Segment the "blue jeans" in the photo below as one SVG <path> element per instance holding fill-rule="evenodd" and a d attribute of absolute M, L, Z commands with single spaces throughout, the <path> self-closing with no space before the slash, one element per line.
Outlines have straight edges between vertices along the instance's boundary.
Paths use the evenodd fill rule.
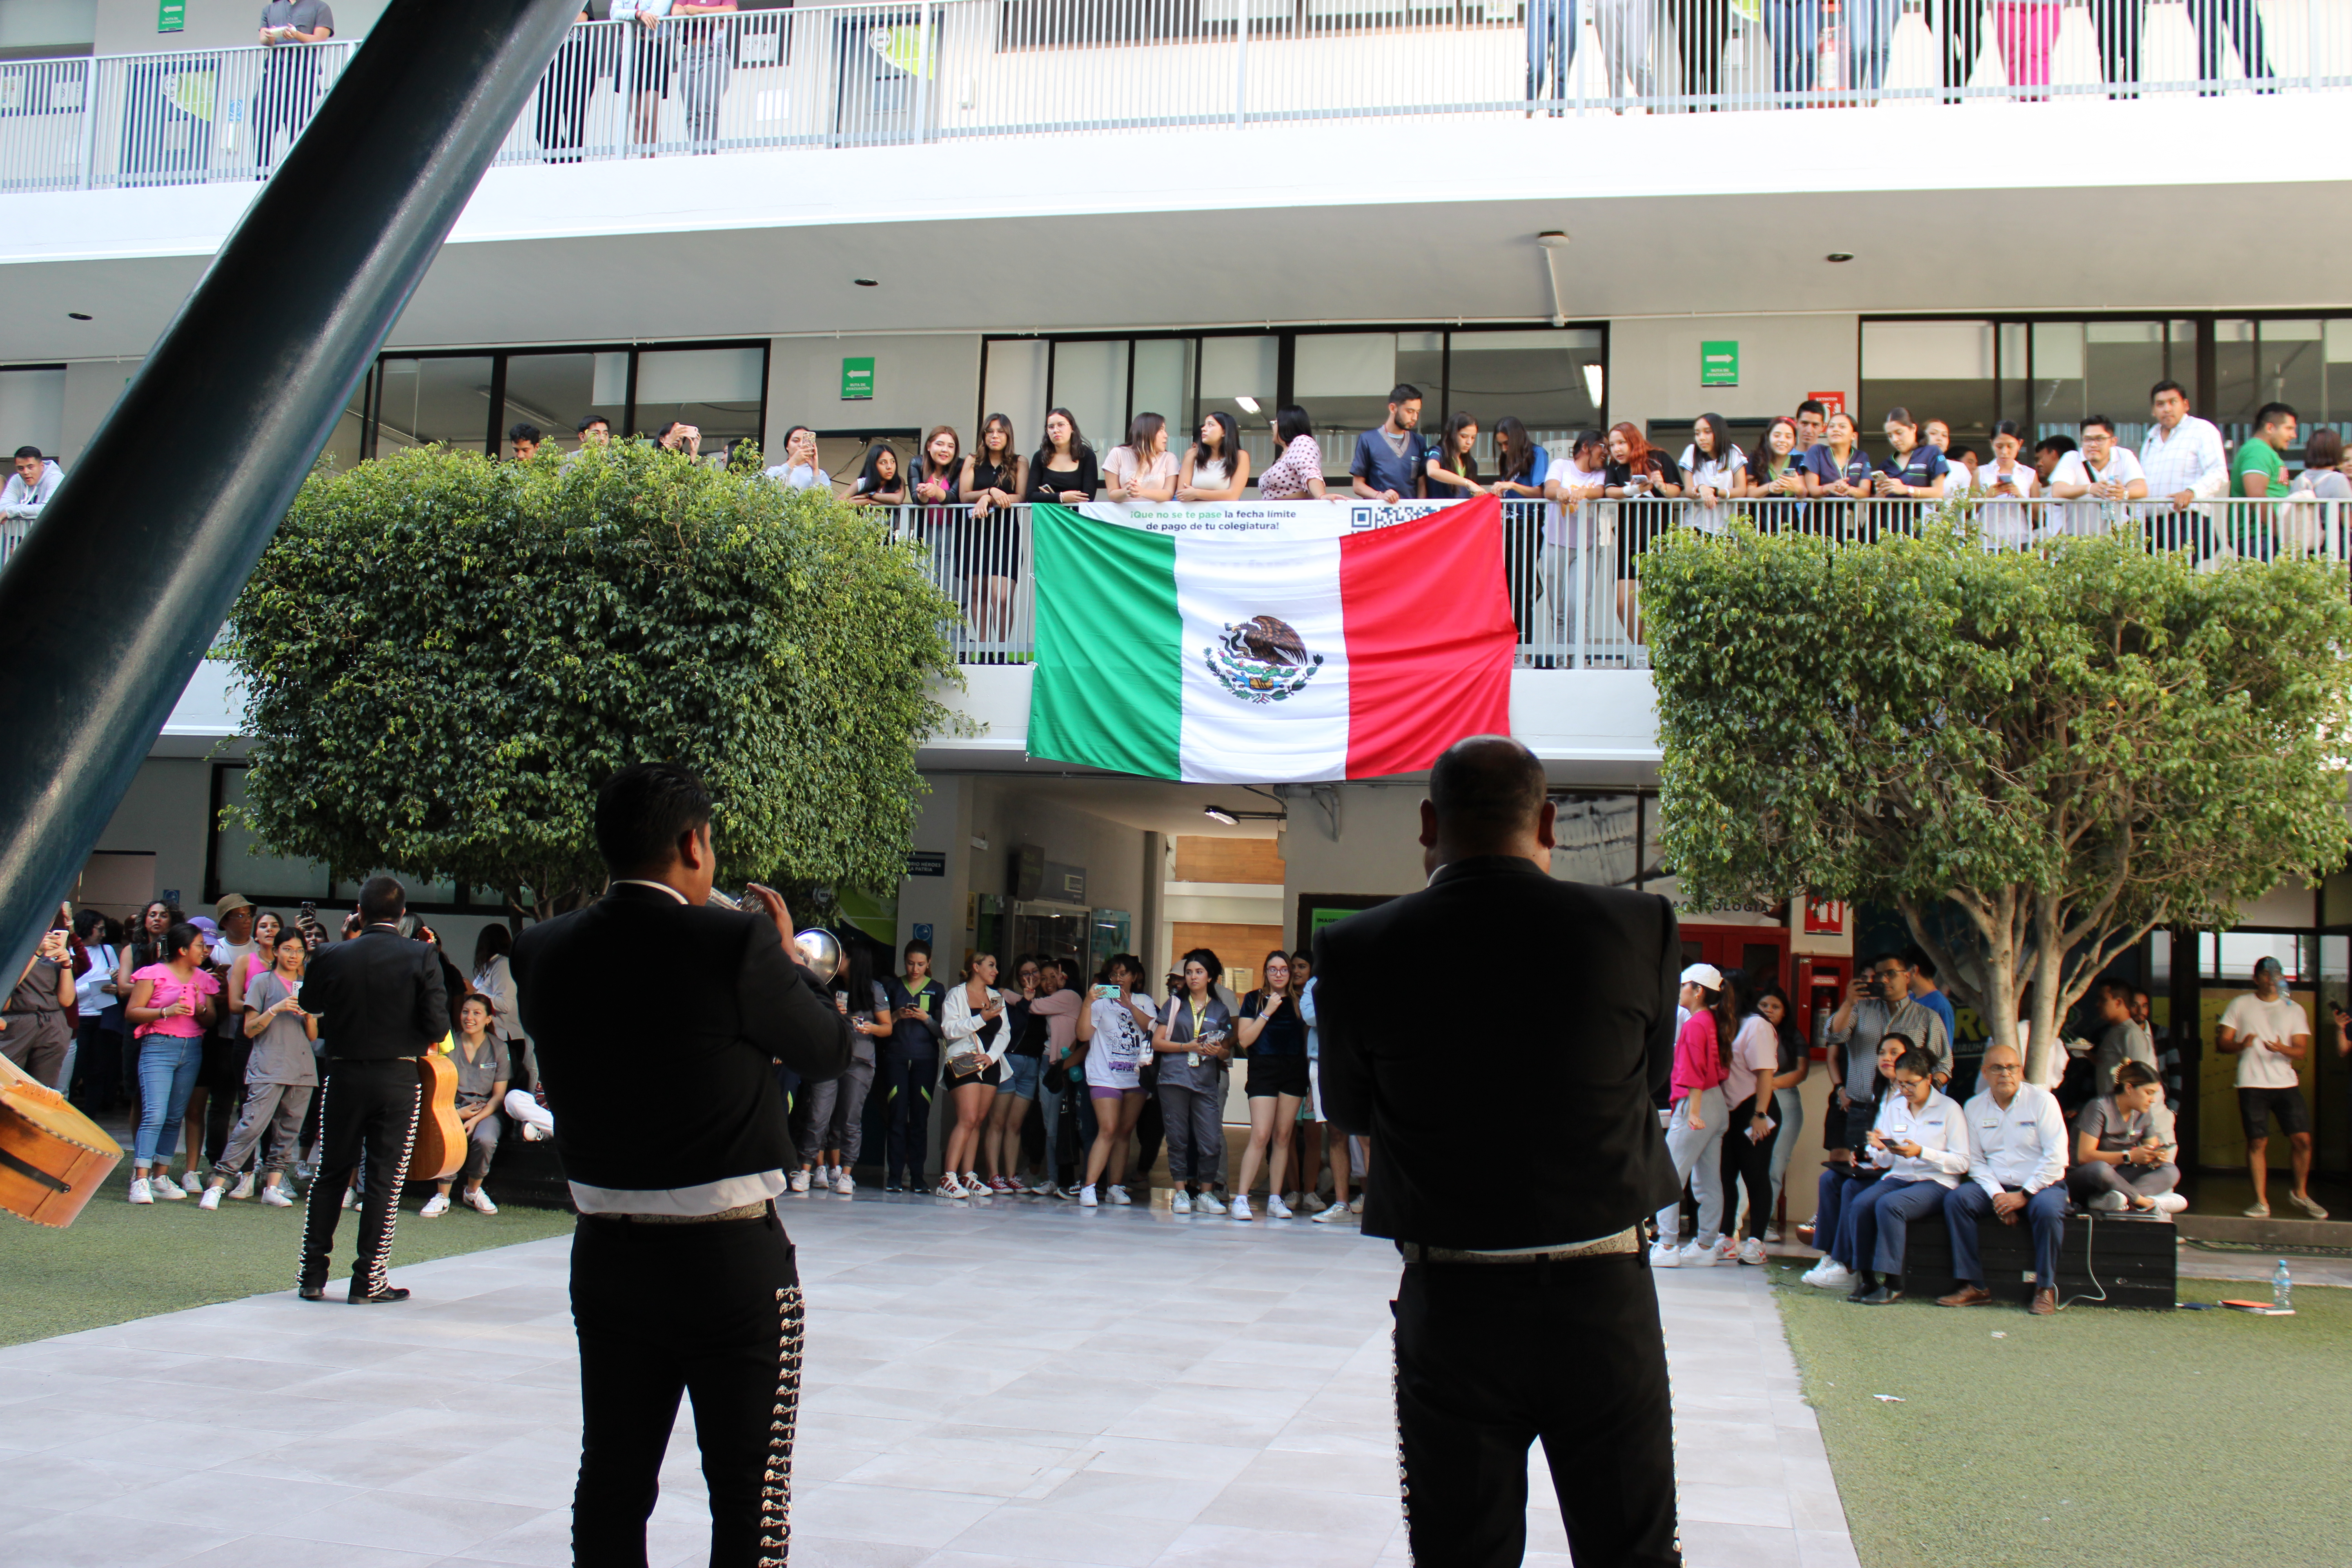
<path fill-rule="evenodd" d="M 1954 1190 L 1946 1202 L 1946 1216 L 1950 1237 L 1956 1279 L 1982 1287 L 1987 1284 L 1981 1261 L 1978 1222 L 1993 1213 L 1992 1197 L 1970 1180 Z M 2032 1195 L 2023 1213 L 2034 1237 L 2036 1288 L 2054 1288 L 2067 1204 L 2066 1189 L 2062 1182 Z"/>
<path fill-rule="evenodd" d="M 1855 1268 L 1853 1246 L 1853 1211 L 1854 1198 L 1870 1184 L 1858 1183 L 1841 1167 L 1825 1167 L 1819 1177 L 1813 1245 L 1826 1253 L 1834 1261 L 1849 1268 Z"/>
<path fill-rule="evenodd" d="M 1764 25 L 1772 53 L 1775 91 L 1782 93 L 1810 92 L 1814 84 L 1821 34 L 1820 0 L 1763 0 Z"/>
<path fill-rule="evenodd" d="M 1899 14 L 1899 0 L 1850 0 L 1851 9 L 1844 15 L 1847 89 L 1875 93 L 1883 85 L 1890 53 L 1891 34 Z"/>
<path fill-rule="evenodd" d="M 1549 83 L 1549 96 L 1555 102 L 1567 99 L 1578 38 L 1577 0 L 1528 0 L 1527 10 L 1527 98 L 1530 104 L 1546 96 L 1544 89 Z"/>
<path fill-rule="evenodd" d="M 1852 1207 L 1855 1255 L 1868 1270 L 1882 1276 L 1901 1274 L 1907 1221 L 1940 1212 L 1948 1195 L 1948 1189 L 1930 1180 L 1904 1181 L 1886 1176 L 1854 1198 Z"/>
<path fill-rule="evenodd" d="M 167 1163 L 177 1149 L 182 1123 L 202 1063 L 202 1040 L 151 1034 L 142 1041 L 138 1067 L 141 1088 L 141 1119 L 134 1140 L 134 1167 Z"/>

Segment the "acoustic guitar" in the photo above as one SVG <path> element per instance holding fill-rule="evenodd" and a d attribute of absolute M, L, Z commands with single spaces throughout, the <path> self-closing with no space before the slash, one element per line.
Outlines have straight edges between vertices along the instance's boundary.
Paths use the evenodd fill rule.
<path fill-rule="evenodd" d="M 124 1152 L 112 1139 L 58 1093 L 0 1058 L 0 1208 L 47 1227 L 62 1228 L 70 1225 L 120 1163 Z"/>
<path fill-rule="evenodd" d="M 437 1047 L 415 1060 L 422 1093 L 407 1175 L 412 1180 L 446 1180 L 455 1174 L 464 1163 L 467 1137 L 454 1108 L 458 1076 L 452 1061 Z"/>

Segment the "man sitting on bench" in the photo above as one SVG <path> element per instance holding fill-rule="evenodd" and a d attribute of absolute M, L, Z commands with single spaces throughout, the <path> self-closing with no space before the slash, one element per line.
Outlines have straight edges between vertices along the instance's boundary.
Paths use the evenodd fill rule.
<path fill-rule="evenodd" d="M 2076 1203 L 2099 1212 L 2179 1213 L 2188 1205 L 2175 1190 L 2179 1178 L 2172 1116 L 2165 1104 L 2162 1087 L 2154 1071 L 2139 1062 L 2126 1060 L 2116 1069 L 2115 1092 L 2089 1101 L 2077 1119 L 2076 1161 L 2066 1184 Z"/>
<path fill-rule="evenodd" d="M 1985 1051 L 1979 1073 L 1985 1085 L 1966 1105 L 1964 1115 L 1970 1157 L 1968 1178 L 1952 1193 L 1945 1206 L 1958 1288 L 1937 1304 L 1962 1307 L 1991 1302 L 1979 1242 L 1978 1221 L 1990 1213 L 2005 1225 L 2031 1224 L 2034 1239 L 2035 1289 L 2030 1309 L 2036 1316 L 2055 1313 L 2057 1265 L 2065 1216 L 2065 1122 L 2053 1094 L 2023 1080 L 2020 1053 L 2011 1046 L 1994 1045 Z"/>

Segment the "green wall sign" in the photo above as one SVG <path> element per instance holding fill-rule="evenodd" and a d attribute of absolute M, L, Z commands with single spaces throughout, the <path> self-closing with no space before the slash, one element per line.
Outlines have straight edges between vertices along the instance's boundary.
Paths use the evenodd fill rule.
<path fill-rule="evenodd" d="M 158 34 L 176 33 L 184 30 L 186 0 L 159 0 Z"/>
<path fill-rule="evenodd" d="M 870 400 L 874 397 L 875 359 L 871 357 L 845 358 L 842 362 L 841 390 L 841 400 Z"/>
<path fill-rule="evenodd" d="M 1739 374 L 1739 343 L 1736 341 L 1706 341 L 1701 342 L 1701 387 L 1738 387 Z"/>

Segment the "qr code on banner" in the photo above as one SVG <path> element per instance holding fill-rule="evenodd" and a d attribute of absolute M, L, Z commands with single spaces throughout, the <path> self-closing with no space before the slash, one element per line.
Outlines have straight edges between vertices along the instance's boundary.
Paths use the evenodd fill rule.
<path fill-rule="evenodd" d="M 1423 517 L 1435 509 L 1426 504 L 1358 504 L 1350 507 L 1349 522 L 1351 529 L 1359 530 L 1381 528 Z"/>

